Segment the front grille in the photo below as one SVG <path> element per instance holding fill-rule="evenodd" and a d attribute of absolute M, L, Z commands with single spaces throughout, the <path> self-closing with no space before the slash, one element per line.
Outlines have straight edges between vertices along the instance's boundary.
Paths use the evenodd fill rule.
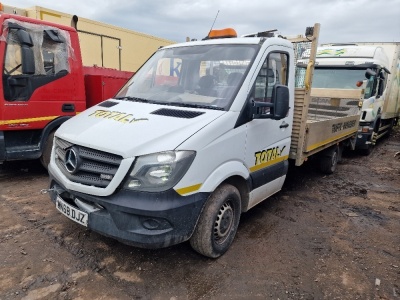
<path fill-rule="evenodd" d="M 73 144 L 59 138 L 55 138 L 55 160 L 58 167 L 62 172 L 70 181 L 90 186 L 93 186 L 103 188 L 107 187 L 115 175 L 122 160 L 121 156 L 104 152 Z M 69 152 L 69 160 L 67 156 Z"/>

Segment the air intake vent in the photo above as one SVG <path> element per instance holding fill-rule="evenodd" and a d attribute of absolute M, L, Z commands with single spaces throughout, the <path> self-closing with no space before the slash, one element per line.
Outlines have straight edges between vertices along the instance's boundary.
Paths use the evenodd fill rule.
<path fill-rule="evenodd" d="M 160 109 L 150 113 L 152 114 L 165 116 L 179 118 L 184 118 L 189 119 L 194 118 L 200 115 L 204 114 L 204 112 L 188 111 L 183 110 L 167 109 Z"/>
<path fill-rule="evenodd" d="M 101 103 L 97 106 L 106 107 L 108 108 L 114 106 L 118 104 L 118 102 L 108 101 L 106 101 Z"/>

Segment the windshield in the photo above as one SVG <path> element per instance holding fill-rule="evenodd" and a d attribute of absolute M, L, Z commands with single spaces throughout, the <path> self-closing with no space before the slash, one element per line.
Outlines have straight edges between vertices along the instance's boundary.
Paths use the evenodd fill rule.
<path fill-rule="evenodd" d="M 153 55 L 121 90 L 115 98 L 128 100 L 179 106 L 198 107 L 227 110 L 238 90 L 253 60 L 259 49 L 259 45 L 205 45 L 191 46 L 159 50 Z"/>
<path fill-rule="evenodd" d="M 356 69 L 334 68 L 315 68 L 314 73 L 312 85 L 313 88 L 321 88 L 344 89 L 365 89 L 364 98 L 368 98 L 371 96 L 373 83 L 374 83 L 374 76 L 372 76 L 368 79 L 365 77 L 366 71 L 365 69 Z M 359 86 L 356 82 L 364 82 L 364 85 Z"/>
<path fill-rule="evenodd" d="M 315 68 L 314 73 L 312 86 L 315 88 L 326 88 L 349 89 L 357 89 L 357 82 L 361 81 L 366 80 L 365 75 L 366 69 L 355 69 L 333 68 Z"/>

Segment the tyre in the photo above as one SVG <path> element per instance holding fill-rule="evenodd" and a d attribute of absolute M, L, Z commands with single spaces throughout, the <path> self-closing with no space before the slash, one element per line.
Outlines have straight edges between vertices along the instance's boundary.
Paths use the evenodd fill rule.
<path fill-rule="evenodd" d="M 338 154 L 337 163 L 341 163 L 342 161 L 344 149 L 344 145 L 343 144 L 339 144 L 338 147 Z"/>
<path fill-rule="evenodd" d="M 360 153 L 365 156 L 367 156 L 371 154 L 375 146 L 377 139 L 378 134 L 379 124 L 375 126 L 374 131 L 373 131 L 369 142 L 370 142 L 365 149 L 360 149 Z"/>
<path fill-rule="evenodd" d="M 241 199 L 240 194 L 237 188 L 228 184 L 223 184 L 215 190 L 208 200 L 202 212 L 194 232 L 190 240 L 190 244 L 194 250 L 203 255 L 212 258 L 216 258 L 225 253 L 233 242 L 239 223 L 241 212 Z"/>
<path fill-rule="evenodd" d="M 51 153 L 53 144 L 54 134 L 55 133 L 54 131 L 49 134 L 44 146 L 43 150 L 42 155 L 40 158 L 41 163 L 46 170 L 48 169 L 48 165 L 50 162 Z"/>
<path fill-rule="evenodd" d="M 361 155 L 367 156 L 371 154 L 374 147 L 374 145 L 370 144 L 366 147 L 368 148 L 362 149 L 359 150 L 359 151 Z"/>
<path fill-rule="evenodd" d="M 336 145 L 324 151 L 321 155 L 319 159 L 319 168 L 323 173 L 328 174 L 333 174 L 336 169 L 339 158 L 339 149 Z"/>

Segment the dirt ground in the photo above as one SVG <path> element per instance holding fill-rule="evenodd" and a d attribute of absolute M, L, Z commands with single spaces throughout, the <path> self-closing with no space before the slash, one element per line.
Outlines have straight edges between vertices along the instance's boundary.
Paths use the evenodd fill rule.
<path fill-rule="evenodd" d="M 269 299 L 400 299 L 400 156 L 394 156 L 400 149 L 400 128 L 392 136 L 379 143 L 370 156 L 346 154 L 335 175 L 325 176 L 316 171 L 312 162 L 290 169 L 290 175 L 282 191 L 243 215 L 235 241 L 229 251 L 217 260 L 208 259 L 194 252 L 187 243 L 160 250 L 144 250 L 125 245 L 90 231 L 61 215 L 46 195 L 41 195 L 39 190 L 47 188 L 47 175 L 38 162 L 19 162 L 3 164 L 0 168 L 0 299 Z"/>

